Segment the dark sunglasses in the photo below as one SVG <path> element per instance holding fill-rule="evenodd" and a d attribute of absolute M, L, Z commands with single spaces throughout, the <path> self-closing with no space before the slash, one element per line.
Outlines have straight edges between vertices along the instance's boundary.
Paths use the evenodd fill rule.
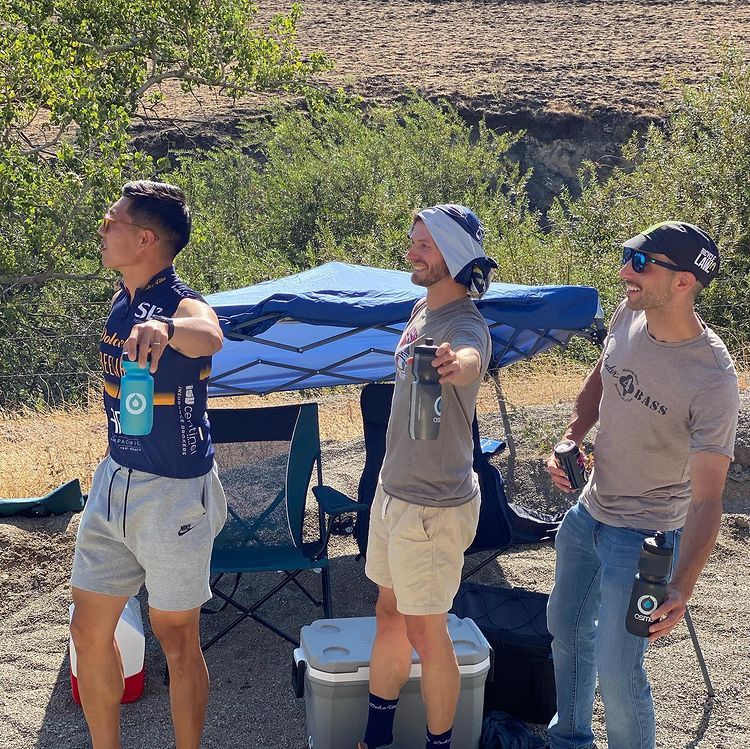
<path fill-rule="evenodd" d="M 628 262 L 632 262 L 633 270 L 638 273 L 642 273 L 645 269 L 647 263 L 655 264 L 673 271 L 682 271 L 683 269 L 675 265 L 654 259 L 644 252 L 624 246 L 622 256 L 622 266 L 626 265 Z"/>

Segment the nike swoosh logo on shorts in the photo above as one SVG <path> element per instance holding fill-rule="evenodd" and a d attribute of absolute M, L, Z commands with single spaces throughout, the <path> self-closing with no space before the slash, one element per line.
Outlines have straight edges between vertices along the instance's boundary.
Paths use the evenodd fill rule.
<path fill-rule="evenodd" d="M 182 536 L 194 528 L 194 524 L 186 524 L 188 525 L 184 525 L 179 529 L 178 533 L 178 536 Z"/>

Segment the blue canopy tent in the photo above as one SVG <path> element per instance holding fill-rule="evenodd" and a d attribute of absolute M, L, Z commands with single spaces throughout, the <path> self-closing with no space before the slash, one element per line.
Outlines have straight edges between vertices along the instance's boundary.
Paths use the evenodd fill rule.
<path fill-rule="evenodd" d="M 394 380 L 394 351 L 416 301 L 425 294 L 423 289 L 412 284 L 409 273 L 334 262 L 294 275 L 206 297 L 220 319 L 225 336 L 224 348 L 214 356 L 208 396 L 227 396 Z M 573 335 L 581 335 L 598 344 L 603 340 L 604 326 L 596 289 L 582 286 L 529 286 L 495 283 L 477 304 L 490 328 L 493 346 L 490 374 L 494 380 L 509 453 L 508 476 L 513 479 L 516 449 L 497 371 L 508 364 L 532 357 L 557 345 L 565 347 Z"/>
<path fill-rule="evenodd" d="M 209 395 L 265 394 L 276 391 L 393 380 L 395 376 L 393 354 L 414 304 L 425 292 L 410 282 L 410 273 L 338 263 L 329 263 L 296 275 L 206 297 L 221 321 L 225 336 L 224 349 L 213 357 L 213 374 L 209 384 Z M 498 400 L 509 447 L 508 476 L 512 481 L 515 450 L 497 372 L 502 367 L 522 359 L 528 359 L 557 345 L 565 347 L 575 334 L 601 346 L 606 332 L 596 289 L 579 286 L 528 286 L 494 283 L 478 305 L 490 328 L 493 348 L 490 370 L 498 390 Z M 709 695 L 713 697 L 713 689 L 688 611 L 685 616 Z"/>
<path fill-rule="evenodd" d="M 225 338 L 223 350 L 214 356 L 208 395 L 266 394 L 275 391 L 383 381 L 394 378 L 393 353 L 414 304 L 425 292 L 411 283 L 409 273 L 334 262 L 294 275 L 206 297 L 221 320 Z M 566 346 L 572 335 L 583 335 L 595 341 L 601 324 L 597 291 L 590 287 L 568 286 L 528 286 L 494 283 L 478 305 L 490 328 L 493 345 L 491 371 L 522 359 L 528 359 L 556 345 Z"/>

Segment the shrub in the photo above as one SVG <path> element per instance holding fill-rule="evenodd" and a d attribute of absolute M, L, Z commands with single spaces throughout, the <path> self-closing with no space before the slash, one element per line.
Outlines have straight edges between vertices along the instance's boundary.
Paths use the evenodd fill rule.
<path fill-rule="evenodd" d="M 598 287 L 606 310 L 611 311 L 623 295 L 617 276 L 622 242 L 648 225 L 664 219 L 688 220 L 706 229 L 719 244 L 724 262 L 721 276 L 699 299 L 699 311 L 736 353 L 750 340 L 749 288 L 750 282 L 750 68 L 737 52 L 728 51 L 719 74 L 701 86 L 685 86 L 663 129 L 652 127 L 642 139 L 634 136 L 622 151 L 632 170 L 616 169 L 606 181 L 598 182 L 595 164 L 586 164 L 581 172 L 582 192 L 577 200 L 565 193 L 554 203 L 540 229 L 540 218 L 529 206 L 526 189 L 527 176 L 507 154 L 521 134 L 497 134 L 482 124 L 472 130 L 447 103 L 436 105 L 414 96 L 391 106 L 368 106 L 339 94 L 310 96 L 305 109 L 277 110 L 266 124 L 255 126 L 235 148 L 181 155 L 178 168 L 161 177 L 182 185 L 192 202 L 195 218 L 192 246 L 177 259 L 180 275 L 206 293 L 282 276 L 330 260 L 402 268 L 412 210 L 440 202 L 463 202 L 476 210 L 486 226 L 486 250 L 500 263 L 498 278 L 507 282 L 588 284 Z M 100 323 L 106 289 L 81 301 L 80 285 L 63 277 L 33 286 L 14 281 L 6 287 L 0 319 L 3 344 L 0 354 L 0 405 L 51 403 L 78 398 L 85 391 L 87 370 L 96 371 L 95 344 L 80 347 L 77 338 Z M 61 266 L 77 277 L 98 273 L 98 263 L 83 238 L 94 231 L 92 201 L 110 185 L 100 180 L 77 204 L 69 199 L 71 184 L 38 171 L 26 173 L 26 181 L 43 180 L 45 201 L 73 208 L 66 225 L 69 241 Z M 51 214 L 41 201 L 38 215 L 7 210 L 0 215 L 0 265 L 25 270 L 37 244 L 56 252 Z M 58 378 L 45 391 L 21 375 L 24 371 L 65 372 L 68 364 L 83 375 Z M 34 338 L 17 339 L 32 322 Z M 574 347 L 576 356 L 590 356 L 590 350 Z"/>
<path fill-rule="evenodd" d="M 596 284 L 610 312 L 622 296 L 617 274 L 622 242 L 656 221 L 681 220 L 699 225 L 715 239 L 722 254 L 722 273 L 698 299 L 698 310 L 734 351 L 746 346 L 750 335 L 750 192 L 750 67 L 737 52 L 727 52 L 719 75 L 700 86 L 685 86 L 664 130 L 652 126 L 642 140 L 634 136 L 622 151 L 625 158 L 637 164 L 631 171 L 617 170 L 604 183 L 597 182 L 594 164 L 585 165 L 581 175 L 583 189 L 580 198 L 574 201 L 564 195 L 550 211 L 551 229 L 546 241 L 557 248 L 561 257 L 571 258 L 571 282 Z"/>
<path fill-rule="evenodd" d="M 537 215 L 530 211 L 525 190 L 526 178 L 506 154 L 519 135 L 497 135 L 482 125 L 474 133 L 451 107 L 434 105 L 416 97 L 396 106 L 365 108 L 359 103 L 339 96 L 327 100 L 320 97 L 309 100 L 307 109 L 281 112 L 273 125 L 252 133 L 252 140 L 261 142 L 259 153 L 246 153 L 241 147 L 202 155 L 184 155 L 179 170 L 168 177 L 184 186 L 196 210 L 196 232 L 192 249 L 182 262 L 181 270 L 204 289 L 217 290 L 272 278 L 332 260 L 401 268 L 413 210 L 440 202 L 465 203 L 478 212 L 488 229 L 487 247 L 499 261 L 503 280 L 534 283 L 546 275 L 525 256 L 542 244 Z"/>

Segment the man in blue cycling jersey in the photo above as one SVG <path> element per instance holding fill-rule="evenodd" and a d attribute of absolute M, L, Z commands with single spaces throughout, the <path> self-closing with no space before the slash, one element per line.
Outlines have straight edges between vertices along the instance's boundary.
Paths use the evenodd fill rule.
<path fill-rule="evenodd" d="M 222 335 L 216 315 L 200 295 L 178 279 L 172 261 L 190 240 L 191 216 L 183 192 L 175 186 L 147 181 L 126 183 L 119 198 L 108 210 L 99 229 L 103 265 L 119 272 L 122 278 L 100 341 L 100 357 L 104 378 L 104 403 L 108 424 L 108 452 L 93 475 L 91 491 L 79 526 L 71 582 L 75 610 L 70 628 L 77 653 L 78 686 L 94 749 L 120 749 L 119 706 L 124 687 L 121 661 L 114 640 L 114 630 L 129 596 L 137 594 L 144 582 L 147 588 L 151 626 L 164 651 L 170 674 L 170 697 L 177 749 L 199 749 L 208 693 L 208 675 L 199 640 L 200 606 L 210 598 L 209 571 L 212 543 L 226 519 L 226 500 L 218 478 L 206 412 L 207 387 L 212 357 L 222 346 Z M 120 427 L 120 385 L 123 355 L 149 369 L 154 378 L 153 428 L 150 434 L 136 437 L 123 434 Z"/>

